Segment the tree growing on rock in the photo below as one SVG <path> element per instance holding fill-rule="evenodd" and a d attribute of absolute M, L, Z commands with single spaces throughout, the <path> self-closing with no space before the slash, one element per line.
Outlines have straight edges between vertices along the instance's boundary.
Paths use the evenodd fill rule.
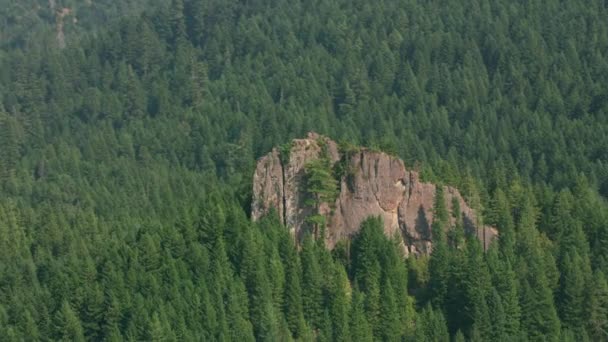
<path fill-rule="evenodd" d="M 325 217 L 320 212 L 320 208 L 323 203 L 327 203 L 331 206 L 337 197 L 339 192 L 337 179 L 334 176 L 331 163 L 325 145 L 321 144 L 322 149 L 320 158 L 308 162 L 305 167 L 306 179 L 306 190 L 308 197 L 306 204 L 314 209 L 315 214 L 311 215 L 307 220 L 312 226 L 312 234 L 316 238 L 323 236 L 322 231 L 326 223 Z"/>

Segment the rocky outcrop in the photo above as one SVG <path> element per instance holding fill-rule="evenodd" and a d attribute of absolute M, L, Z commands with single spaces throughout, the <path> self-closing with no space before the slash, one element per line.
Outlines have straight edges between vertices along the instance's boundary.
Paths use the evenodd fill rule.
<path fill-rule="evenodd" d="M 66 47 L 65 35 L 64 30 L 64 18 L 72 14 L 71 8 L 63 8 L 60 10 L 56 11 L 56 38 L 58 45 L 62 49 Z M 54 1 L 49 1 L 49 6 L 53 9 L 56 5 Z"/>
<path fill-rule="evenodd" d="M 258 161 L 253 182 L 252 219 L 257 220 L 272 209 L 276 210 L 281 220 L 298 240 L 311 228 L 307 218 L 315 214 L 322 214 L 326 219 L 325 239 L 327 247 L 332 248 L 338 241 L 349 238 L 357 232 L 363 220 L 370 216 L 382 216 L 385 235 L 402 237 L 405 254 L 429 254 L 432 250 L 432 236 L 433 208 L 437 185 L 420 181 L 418 172 L 405 169 L 403 161 L 386 153 L 362 149 L 345 153 L 340 152 L 336 143 L 329 139 L 310 132 L 307 138 L 294 140 L 291 145 L 281 151 L 275 149 Z M 323 203 L 317 207 L 309 205 L 306 200 L 310 196 L 306 190 L 306 164 L 321 157 L 327 158 L 335 167 L 338 162 L 343 171 L 338 177 L 339 193 L 334 203 Z M 476 214 L 467 204 L 457 189 L 445 185 L 443 190 L 446 207 L 452 214 L 454 202 L 458 202 L 465 229 L 481 238 L 485 248 L 497 234 L 495 229 L 479 224 Z M 453 224 L 457 215 L 450 215 Z"/>

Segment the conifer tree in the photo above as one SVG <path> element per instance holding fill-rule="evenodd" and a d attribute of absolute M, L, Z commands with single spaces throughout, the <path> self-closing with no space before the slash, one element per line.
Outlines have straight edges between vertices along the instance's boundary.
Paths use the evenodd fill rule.
<path fill-rule="evenodd" d="M 395 1 L 301 1 L 171 0 L 76 1 L 0 0 L 0 341 L 57 340 L 221 340 L 406 340 L 603 341 L 607 338 L 608 197 L 608 87 L 608 13 L 602 1 L 535 2 L 499 0 L 479 3 Z M 273 220 L 250 223 L 252 179 L 256 158 L 310 130 L 383 149 L 404 159 L 407 170 L 421 170 L 422 180 L 457 187 L 476 214 L 479 235 L 484 224 L 498 229 L 498 237 L 488 246 L 466 238 L 459 199 L 438 185 L 432 225 L 421 237 L 433 248 L 433 255 L 412 255 L 404 262 L 402 252 L 413 237 L 403 228 L 397 242 L 386 239 L 381 221 L 374 218 L 334 249 L 333 256 L 322 246 L 325 216 L 313 215 L 308 219 L 314 238 L 307 243 Z M 309 211 L 334 202 L 340 175 L 322 150 L 322 161 L 305 177 L 311 180 Z M 56 49 L 59 15 L 63 15 L 66 49 Z M 404 198 L 420 195 L 406 177 Z M 344 238 L 359 227 L 347 227 Z M 280 186 L 272 191 L 282 199 Z"/>
<path fill-rule="evenodd" d="M 513 220 L 509 206 L 507 197 L 501 189 L 497 189 L 495 193 L 491 208 L 493 215 L 488 223 L 496 224 L 499 229 L 499 241 L 502 253 L 508 258 L 513 258 L 515 239 L 515 232 Z"/>
<path fill-rule="evenodd" d="M 487 297 L 489 296 L 491 287 L 489 273 L 483 261 L 483 252 L 480 244 L 477 239 L 472 239 L 468 241 L 466 252 L 466 259 L 464 287 L 463 330 L 473 329 L 479 334 L 481 338 L 489 338 L 491 328 L 487 303 Z"/>
<path fill-rule="evenodd" d="M 67 301 L 63 301 L 61 307 L 55 316 L 55 327 L 56 335 L 59 340 L 66 341 L 85 341 L 84 332 L 80 320 L 70 305 Z"/>
<path fill-rule="evenodd" d="M 0 140 L 4 147 L 1 154 L 2 177 L 6 179 L 12 177 L 14 174 L 19 154 L 19 141 L 18 124 L 14 117 L 13 117 L 6 112 L 0 103 Z"/>
<path fill-rule="evenodd" d="M 283 244 L 282 246 L 283 259 L 286 266 L 285 283 L 284 306 L 283 310 L 286 318 L 287 324 L 294 338 L 299 338 L 304 333 L 306 322 L 305 324 L 302 298 L 301 279 L 302 271 L 298 256 L 295 251 L 291 239 L 287 238 L 282 240 Z"/>
<path fill-rule="evenodd" d="M 386 341 L 399 341 L 401 338 L 402 327 L 399 320 L 399 314 L 397 308 L 397 302 L 393 288 L 390 281 L 387 278 L 382 287 L 380 313 L 381 311 L 380 320 L 380 324 L 381 340 Z"/>
<path fill-rule="evenodd" d="M 172 38 L 175 46 L 177 46 L 183 42 L 187 39 L 186 32 L 186 22 L 184 14 L 184 0 L 172 0 L 170 7 L 170 19 L 172 34 Z"/>
<path fill-rule="evenodd" d="M 373 336 L 371 328 L 366 318 L 364 303 L 364 295 L 356 289 L 353 292 L 353 298 L 351 302 L 350 319 L 350 333 L 352 341 L 373 341 Z"/>
<path fill-rule="evenodd" d="M 164 324 L 160 320 L 158 313 L 155 312 L 152 316 L 149 324 L 148 337 L 150 341 L 158 342 L 162 341 L 166 341 L 168 338 L 168 333 L 165 329 Z"/>
<path fill-rule="evenodd" d="M 350 284 L 344 267 L 340 264 L 333 264 L 329 288 L 329 296 L 331 303 L 329 310 L 330 320 L 332 323 L 332 330 L 333 334 L 331 340 L 336 341 L 350 341 L 349 316 L 350 306 Z"/>
<path fill-rule="evenodd" d="M 226 312 L 226 316 L 228 320 L 228 336 L 226 336 L 226 340 L 240 341 L 254 341 L 253 328 L 248 316 L 248 300 L 245 288 L 241 281 L 237 277 L 230 282 L 229 286 L 230 290 L 227 296 Z"/>
<path fill-rule="evenodd" d="M 576 332 L 583 328 L 585 317 L 584 313 L 586 285 L 583 273 L 585 268 L 581 258 L 576 251 L 572 254 L 568 253 L 564 258 L 561 270 L 560 286 L 557 304 L 558 304 L 560 316 L 564 326 L 570 330 Z"/>
<path fill-rule="evenodd" d="M 536 340 L 544 338 L 552 340 L 556 340 L 559 335 L 560 327 L 560 323 L 552 298 L 552 293 L 547 283 L 539 262 L 532 261 L 525 280 L 523 281 L 521 298 L 522 316 L 522 327 L 527 333 L 529 339 Z"/>
<path fill-rule="evenodd" d="M 372 217 L 364 221 L 361 225 L 361 229 L 352 244 L 352 268 L 351 273 L 353 273 L 355 283 L 359 290 L 365 294 L 364 300 L 366 316 L 372 330 L 375 338 L 380 338 L 380 328 L 379 324 L 380 306 L 380 286 L 381 266 L 378 259 L 378 249 L 384 236 L 382 232 L 382 220 L 378 217 Z"/>
<path fill-rule="evenodd" d="M 302 268 L 302 282 L 307 285 L 302 288 L 302 297 L 304 316 L 307 322 L 309 322 L 313 328 L 319 328 L 322 326 L 323 314 L 323 309 L 322 305 L 323 299 L 323 281 L 321 269 L 315 252 L 316 248 L 310 236 L 307 236 L 303 244 L 301 256 Z"/>
<path fill-rule="evenodd" d="M 418 317 L 416 325 L 415 340 L 418 341 L 436 341 L 445 342 L 449 341 L 449 334 L 447 330 L 447 325 L 444 317 L 441 311 L 435 310 L 430 306 L 426 306 Z"/>
<path fill-rule="evenodd" d="M 326 203 L 332 206 L 338 193 L 337 182 L 333 175 L 330 161 L 327 155 L 327 151 L 323 150 L 321 158 L 308 162 L 305 167 L 306 175 L 306 189 L 310 197 L 307 201 L 310 206 L 315 210 L 315 214 L 308 218 L 313 227 L 313 235 L 315 239 L 319 238 L 323 239 L 324 237 L 320 235 L 325 225 L 325 217 L 318 213 L 321 204 Z M 325 148 L 323 144 L 322 149 Z"/>
<path fill-rule="evenodd" d="M 591 285 L 591 289 L 588 298 L 587 306 L 589 307 L 589 319 L 587 323 L 590 338 L 594 340 L 600 340 L 608 338 L 608 284 L 604 275 L 600 270 L 594 274 L 593 282 Z"/>
<path fill-rule="evenodd" d="M 507 261 L 503 270 L 505 271 L 498 271 L 501 276 L 497 281 L 495 285 L 499 292 L 505 316 L 504 333 L 509 338 L 514 338 L 519 335 L 520 328 L 521 310 L 520 308 L 516 273 L 512 269 L 511 264 Z"/>
<path fill-rule="evenodd" d="M 506 338 L 506 334 L 505 329 L 507 320 L 502 301 L 498 293 L 494 288 L 488 298 L 488 314 L 489 320 L 491 324 L 491 328 L 488 332 L 488 336 L 489 340 L 498 341 L 502 340 Z"/>
<path fill-rule="evenodd" d="M 447 292 L 448 284 L 449 253 L 445 233 L 447 226 L 447 220 L 448 216 L 443 195 L 443 191 L 440 186 L 436 189 L 434 211 L 437 216 L 433 222 L 432 226 L 433 252 L 429 262 L 429 272 L 430 276 L 429 285 L 429 294 L 432 299 L 433 304 L 437 307 L 443 307 Z"/>

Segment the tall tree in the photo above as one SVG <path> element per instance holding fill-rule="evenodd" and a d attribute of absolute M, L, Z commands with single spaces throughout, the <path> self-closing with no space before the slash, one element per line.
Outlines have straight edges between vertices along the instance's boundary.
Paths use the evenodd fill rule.
<path fill-rule="evenodd" d="M 70 305 L 67 301 L 63 301 L 61 307 L 58 311 L 55 316 L 55 327 L 56 335 L 59 340 L 66 341 L 85 341 L 84 332 L 80 320 Z"/>
<path fill-rule="evenodd" d="M 323 276 L 316 254 L 316 247 L 314 241 L 308 235 L 303 243 L 301 256 L 302 266 L 302 282 L 307 285 L 302 289 L 302 297 L 304 316 L 306 321 L 310 322 L 313 328 L 321 328 L 323 321 L 323 309 L 322 305 L 323 301 Z"/>
<path fill-rule="evenodd" d="M 353 297 L 351 302 L 350 319 L 350 333 L 352 341 L 373 341 L 373 336 L 371 328 L 366 318 L 363 294 L 355 289 L 353 292 Z"/>
<path fill-rule="evenodd" d="M 601 271 L 595 273 L 591 287 L 591 291 L 588 295 L 589 317 L 587 324 L 589 331 L 589 336 L 594 340 L 600 340 L 608 338 L 608 284 L 603 273 Z"/>
<path fill-rule="evenodd" d="M 430 276 L 429 285 L 429 295 L 434 305 L 439 308 L 443 307 L 448 288 L 449 266 L 449 261 L 450 255 L 446 238 L 446 233 L 449 215 L 445 204 L 442 186 L 437 186 L 434 199 L 434 219 L 432 227 L 433 252 L 429 264 L 429 272 Z"/>

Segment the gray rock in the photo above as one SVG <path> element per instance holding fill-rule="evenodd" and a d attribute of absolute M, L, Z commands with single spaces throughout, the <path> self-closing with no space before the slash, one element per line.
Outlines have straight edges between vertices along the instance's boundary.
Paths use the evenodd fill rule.
<path fill-rule="evenodd" d="M 308 138 L 293 140 L 287 157 L 276 149 L 258 161 L 254 176 L 253 189 L 252 218 L 256 220 L 269 212 L 272 208 L 276 209 L 281 220 L 298 241 L 310 227 L 306 220 L 310 215 L 320 214 L 326 217 L 325 241 L 328 248 L 333 248 L 338 241 L 350 238 L 358 232 L 361 223 L 369 216 L 379 216 L 383 218 L 385 234 L 390 237 L 397 236 L 402 239 L 405 254 L 427 254 L 432 252 L 432 239 L 433 206 L 436 190 L 435 184 L 420 181 L 418 172 L 406 169 L 402 160 L 382 152 L 373 151 L 363 148 L 346 156 L 341 155 L 336 142 L 315 133 L 309 133 Z M 323 203 L 317 208 L 306 205 L 305 176 L 305 167 L 307 163 L 321 157 L 323 145 L 333 166 L 344 157 L 343 165 L 348 165 L 348 173 L 339 179 L 340 191 L 334 203 Z M 498 235 L 495 228 L 487 226 L 481 226 L 474 210 L 469 207 L 457 189 L 447 186 L 443 190 L 447 207 L 451 214 L 453 199 L 458 201 L 465 226 L 468 231 L 477 235 L 486 247 Z M 453 225 L 455 219 L 450 215 Z"/>

